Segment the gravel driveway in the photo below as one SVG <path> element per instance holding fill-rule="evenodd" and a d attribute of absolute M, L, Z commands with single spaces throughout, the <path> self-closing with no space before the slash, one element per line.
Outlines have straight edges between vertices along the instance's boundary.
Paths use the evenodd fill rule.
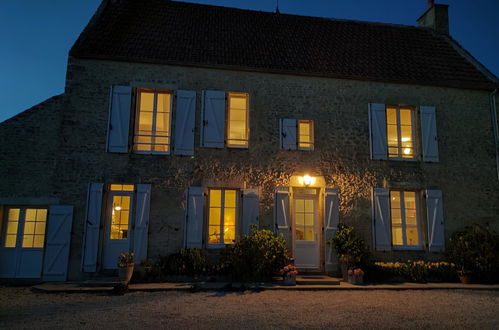
<path fill-rule="evenodd" d="M 57 294 L 35 293 L 28 288 L 0 287 L 0 329 L 25 328 L 138 328 L 142 329 L 153 328 L 232 328 L 439 328 L 499 328 L 499 291 L 439 291 L 309 291 L 217 292 L 200 292 L 196 293 L 176 292 L 136 292 L 121 296 L 102 294 Z"/>

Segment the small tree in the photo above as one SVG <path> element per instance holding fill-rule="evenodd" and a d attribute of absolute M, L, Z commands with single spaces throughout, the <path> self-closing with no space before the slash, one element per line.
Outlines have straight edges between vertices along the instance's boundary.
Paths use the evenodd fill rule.
<path fill-rule="evenodd" d="M 368 254 L 367 247 L 364 240 L 360 238 L 356 235 L 353 227 L 345 225 L 344 223 L 339 223 L 335 236 L 327 243 L 329 244 L 333 244 L 341 262 L 346 264 L 353 265 L 360 263 Z"/>

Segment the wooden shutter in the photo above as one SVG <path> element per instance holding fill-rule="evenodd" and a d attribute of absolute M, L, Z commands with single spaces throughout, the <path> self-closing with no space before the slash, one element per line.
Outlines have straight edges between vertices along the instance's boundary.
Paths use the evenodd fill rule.
<path fill-rule="evenodd" d="M 202 187 L 189 187 L 188 191 L 187 206 L 185 230 L 186 241 L 185 246 L 188 248 L 202 248 L 203 228 L 204 194 L 203 196 L 204 188 Z"/>
<path fill-rule="evenodd" d="M 143 261 L 147 260 L 148 236 L 148 229 L 150 208 L 151 188 L 151 184 L 137 184 L 137 196 L 135 220 L 134 239 L 134 263 L 139 264 Z"/>
<path fill-rule="evenodd" d="M 277 234 L 283 234 L 285 241 L 286 239 L 288 250 L 292 251 L 291 250 L 291 240 L 290 233 L 291 229 L 290 208 L 290 192 L 288 187 L 276 187 L 274 206 L 275 211 L 274 216 L 275 226 Z"/>
<path fill-rule="evenodd" d="M 381 251 L 387 251 L 391 250 L 391 231 L 390 210 L 389 189 L 383 188 L 374 188 L 373 198 L 374 224 L 374 228 L 375 244 L 376 250 Z"/>
<path fill-rule="evenodd" d="M 280 122 L 280 141 L 281 149 L 290 150 L 296 150 L 297 146 L 297 135 L 296 137 L 297 129 L 297 124 L 296 119 L 282 119 Z"/>
<path fill-rule="evenodd" d="M 132 87 L 128 86 L 112 86 L 111 91 L 111 96 L 109 114 L 107 148 L 107 152 L 127 153 L 128 151 L 129 128 L 130 120 L 130 115 L 132 100 Z"/>
<path fill-rule="evenodd" d="M 437 133 L 436 118 L 436 111 L 435 107 L 431 106 L 420 106 L 421 129 L 422 147 L 423 161 L 428 162 L 439 162 L 438 147 Z"/>
<path fill-rule="evenodd" d="M 88 193 L 85 229 L 83 243 L 84 241 L 83 250 L 83 272 L 95 272 L 97 268 L 97 260 L 99 241 L 99 232 L 101 220 L 102 197 L 103 191 L 103 183 L 91 183 L 89 186 Z"/>
<path fill-rule="evenodd" d="M 176 95 L 176 108 L 175 131 L 174 150 L 174 154 L 179 155 L 194 155 L 194 138 L 196 99 L 196 91 L 177 90 Z"/>
<path fill-rule="evenodd" d="M 428 231 L 428 247 L 430 252 L 439 252 L 444 251 L 445 240 L 444 229 L 443 211 L 442 196 L 442 192 L 439 190 L 426 190 L 427 223 Z"/>
<path fill-rule="evenodd" d="M 371 155 L 371 159 L 387 159 L 387 152 L 386 113 L 386 109 L 385 104 L 375 103 L 370 103 L 369 106 L 370 147 Z"/>
<path fill-rule="evenodd" d="M 259 222 L 258 223 L 259 211 L 259 204 L 258 189 L 243 189 L 242 193 L 243 197 L 242 209 L 243 213 L 242 219 L 243 227 L 243 234 L 249 235 L 250 233 L 251 224 L 254 224 L 258 226 Z"/>
<path fill-rule="evenodd" d="M 203 91 L 202 100 L 202 113 L 201 136 L 201 147 L 218 148 L 224 148 L 225 126 L 225 105 L 226 93 L 222 91 Z"/>
<path fill-rule="evenodd" d="M 337 188 L 326 188 L 324 196 L 324 213 L 325 217 L 324 224 L 324 236 L 326 242 L 332 238 L 335 234 L 339 223 L 339 192 Z M 325 264 L 326 272 L 330 272 L 334 271 L 333 262 L 333 244 L 325 244 Z"/>
<path fill-rule="evenodd" d="M 73 206 L 65 205 L 53 205 L 49 207 L 49 213 L 47 227 L 46 243 L 45 248 L 44 255 L 43 274 L 42 279 L 45 281 L 66 281 L 67 277 L 68 265 L 70 248 L 71 232 L 73 216 Z"/>

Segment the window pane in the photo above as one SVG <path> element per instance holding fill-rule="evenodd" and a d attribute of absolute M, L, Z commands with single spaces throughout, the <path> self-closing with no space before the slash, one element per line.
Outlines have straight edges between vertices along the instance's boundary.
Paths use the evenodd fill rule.
<path fill-rule="evenodd" d="M 208 240 L 209 244 L 217 244 L 221 242 L 220 239 L 220 227 L 218 226 L 209 226 Z"/>
<path fill-rule="evenodd" d="M 235 241 L 235 226 L 224 226 L 224 243 L 227 244 L 233 244 Z"/>
<path fill-rule="evenodd" d="M 33 241 L 34 235 L 24 235 L 23 238 L 22 247 L 25 248 L 32 248 L 33 246 Z"/>
<path fill-rule="evenodd" d="M 391 200 L 391 207 L 394 208 L 400 208 L 400 192 L 398 191 L 392 191 L 390 192 Z"/>
<path fill-rule="evenodd" d="M 47 214 L 47 210 L 45 209 L 39 209 L 37 210 L 36 219 L 38 221 L 46 221 Z"/>
<path fill-rule="evenodd" d="M 46 224 L 45 222 L 38 222 L 37 221 L 36 226 L 35 234 L 39 235 L 43 235 L 45 234 L 45 230 Z"/>
<path fill-rule="evenodd" d="M 154 97 L 154 93 L 148 92 L 141 92 L 140 95 L 140 110 L 143 111 L 153 111 Z"/>
<path fill-rule="evenodd" d="M 227 208 L 227 206 L 224 210 L 224 226 L 235 226 L 236 222 L 236 212 L 235 208 Z"/>
<path fill-rule="evenodd" d="M 25 222 L 24 225 L 24 235 L 30 235 L 34 234 L 35 228 L 35 222 Z"/>
<path fill-rule="evenodd" d="M 387 124 L 391 124 L 395 125 L 397 124 L 396 113 L 396 109 L 394 108 L 387 107 L 386 113 L 387 115 Z"/>
<path fill-rule="evenodd" d="M 112 203 L 111 218 L 111 222 L 110 239 L 126 239 L 128 236 L 128 230 L 130 203 L 131 196 L 121 196 L 117 195 L 113 197 Z"/>
<path fill-rule="evenodd" d="M 305 236 L 303 228 L 296 228 L 295 232 L 296 236 L 296 239 L 299 240 L 304 240 Z"/>
<path fill-rule="evenodd" d="M 298 144 L 299 148 L 308 149 L 312 149 L 313 147 L 313 139 L 312 121 L 310 120 L 302 120 L 298 121 Z"/>
<path fill-rule="evenodd" d="M 26 209 L 25 220 L 28 221 L 35 221 L 36 219 L 36 213 L 37 213 L 36 209 Z"/>
<path fill-rule="evenodd" d="M 305 210 L 305 201 L 302 199 L 295 199 L 295 212 L 298 212 L 303 213 Z"/>
<path fill-rule="evenodd" d="M 314 214 L 312 213 L 308 213 L 304 215 L 305 219 L 305 225 L 308 226 L 313 226 L 314 224 Z"/>
<path fill-rule="evenodd" d="M 313 227 L 306 227 L 305 231 L 305 235 L 304 240 L 310 241 L 314 241 L 315 240 L 314 236 L 314 231 Z"/>
<path fill-rule="evenodd" d="M 209 225 L 220 225 L 221 217 L 221 209 L 219 208 L 211 207 L 209 211 Z"/>
<path fill-rule="evenodd" d="M 302 213 L 298 213 L 298 211 L 295 215 L 295 218 L 296 226 L 304 226 L 305 222 L 305 215 Z"/>
<path fill-rule="evenodd" d="M 15 208 L 13 209 L 9 209 L 8 217 L 8 221 L 17 221 L 19 220 L 20 210 L 21 209 Z"/>
<path fill-rule="evenodd" d="M 224 203 L 225 207 L 236 207 L 236 191 L 234 190 L 226 190 L 225 193 L 225 199 Z"/>
<path fill-rule="evenodd" d="M 402 222 L 401 214 L 401 210 L 399 209 L 392 208 L 391 211 L 391 218 L 392 224 L 396 225 L 400 225 Z"/>
<path fill-rule="evenodd" d="M 247 101 L 248 97 L 247 94 L 243 94 L 229 93 L 229 99 L 228 134 L 228 140 L 227 142 L 229 146 L 232 145 L 247 146 L 248 134 L 247 106 Z"/>
<path fill-rule="evenodd" d="M 415 245 L 419 245 L 419 242 L 418 231 L 417 227 L 407 227 L 406 232 L 407 245 L 413 246 Z"/>
<path fill-rule="evenodd" d="M 392 227 L 392 241 L 393 245 L 403 245 L 402 227 Z"/>
<path fill-rule="evenodd" d="M 415 192 L 410 192 L 406 191 L 405 193 L 404 191 L 404 198 L 405 208 L 408 209 L 415 209 L 416 207 L 416 197 Z"/>
<path fill-rule="evenodd" d="M 5 245 L 3 245 L 7 248 L 14 248 L 16 245 L 16 241 L 17 235 L 7 235 L 5 241 Z"/>
<path fill-rule="evenodd" d="M 35 235 L 34 238 L 33 247 L 36 248 L 43 248 L 44 246 L 44 235 Z"/>
<path fill-rule="evenodd" d="M 156 135 L 169 135 L 169 117 L 170 113 L 158 113 L 156 117 Z"/>
<path fill-rule="evenodd" d="M 171 94 L 167 93 L 159 93 L 157 97 L 158 106 L 157 107 L 157 112 L 170 112 L 171 96 Z"/>
<path fill-rule="evenodd" d="M 18 222 L 16 221 L 9 221 L 7 225 L 7 234 L 12 234 L 16 235 L 17 234 L 18 226 Z"/>
<path fill-rule="evenodd" d="M 400 112 L 400 124 L 403 125 L 407 125 L 411 126 L 412 124 L 412 111 L 409 109 L 401 109 Z"/>
<path fill-rule="evenodd" d="M 152 112 L 140 111 L 139 118 L 139 134 L 152 134 L 152 122 L 153 114 Z"/>
<path fill-rule="evenodd" d="M 221 207 L 221 190 L 216 189 L 212 189 L 211 191 L 210 189 L 210 207 Z"/>
<path fill-rule="evenodd" d="M 388 125 L 387 128 L 387 136 L 388 146 L 398 147 L 398 137 L 397 126 L 393 125 Z"/>
<path fill-rule="evenodd" d="M 314 210 L 314 201 L 312 200 L 305 200 L 305 212 L 309 213 L 312 212 L 313 214 Z"/>

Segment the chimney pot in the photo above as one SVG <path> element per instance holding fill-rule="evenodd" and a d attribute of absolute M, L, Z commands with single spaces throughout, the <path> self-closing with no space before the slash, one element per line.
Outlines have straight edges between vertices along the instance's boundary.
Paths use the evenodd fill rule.
<path fill-rule="evenodd" d="M 434 5 L 434 0 L 428 0 L 428 8 L 432 8 Z"/>
<path fill-rule="evenodd" d="M 429 7 L 426 11 L 417 21 L 420 27 L 425 27 L 430 28 L 434 30 L 439 33 L 445 34 L 449 34 L 448 6 L 449 5 L 434 4 L 434 0 L 428 0 L 428 5 Z"/>

